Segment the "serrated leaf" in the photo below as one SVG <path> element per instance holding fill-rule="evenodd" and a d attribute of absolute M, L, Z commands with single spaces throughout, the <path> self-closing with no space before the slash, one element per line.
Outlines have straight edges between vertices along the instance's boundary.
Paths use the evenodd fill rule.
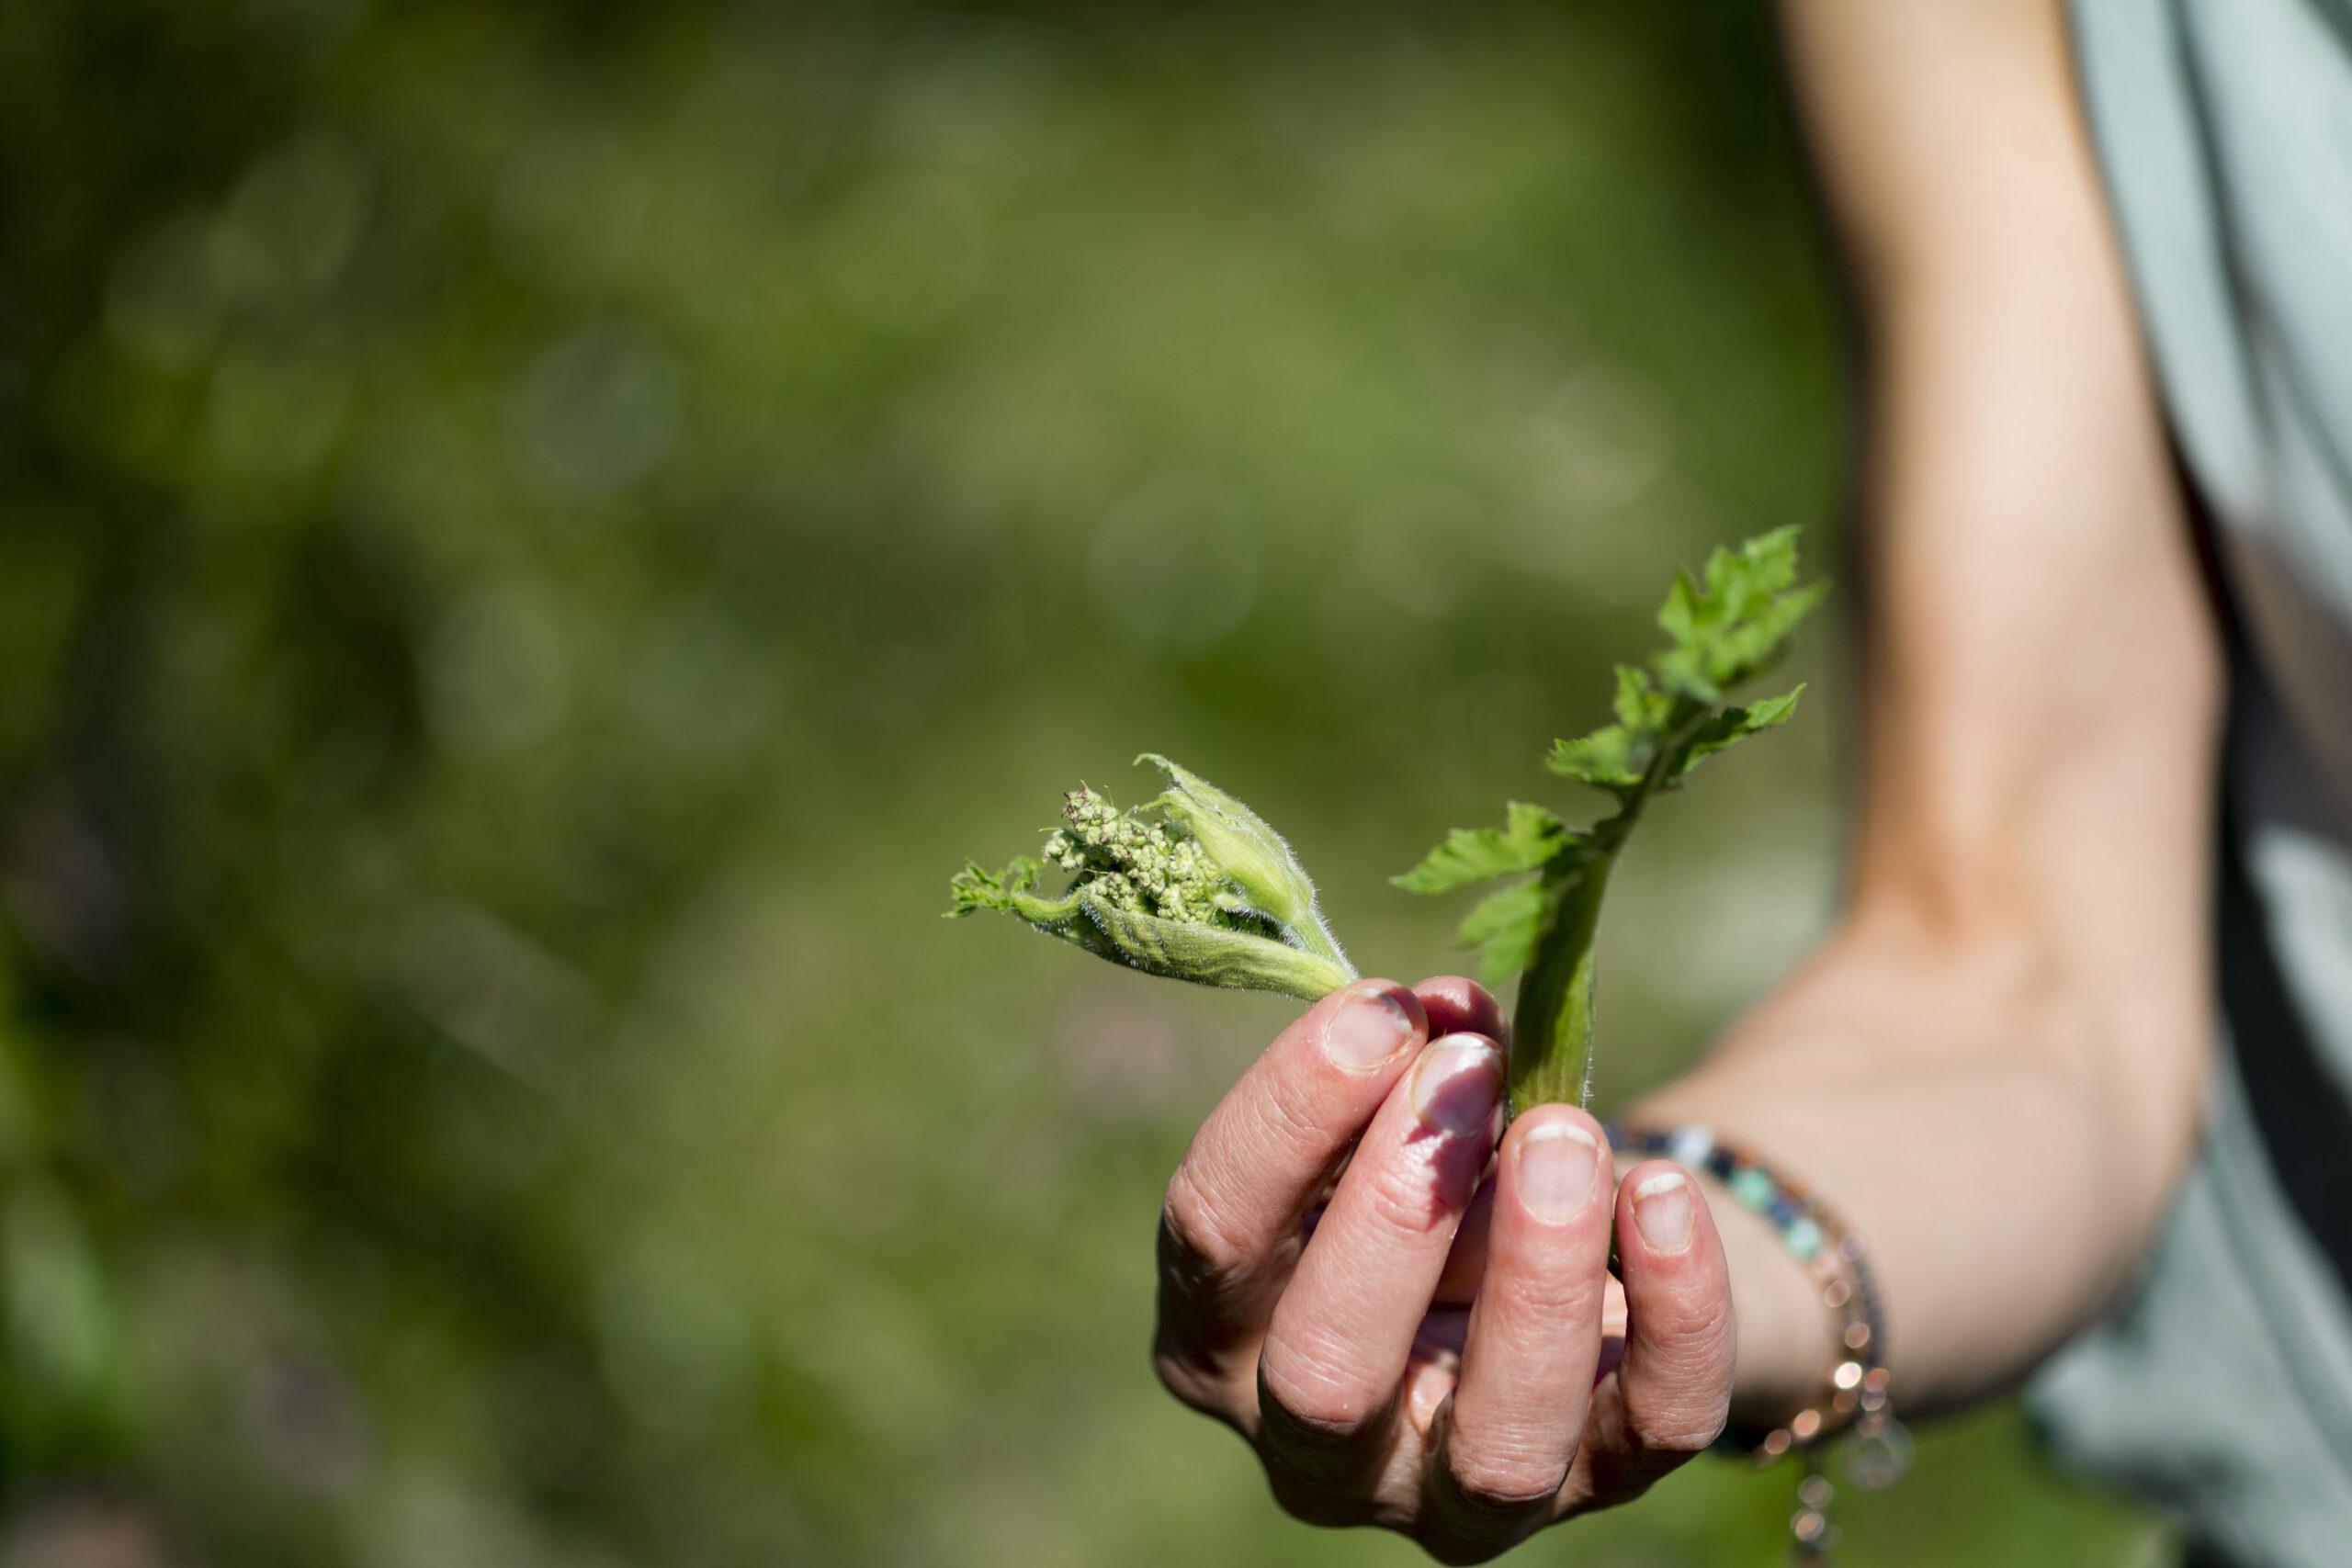
<path fill-rule="evenodd" d="M 1827 590 L 1824 583 L 1785 592 L 1758 607 L 1750 615 L 1725 626 L 1705 649 L 1708 677 L 1716 686 L 1727 689 L 1768 671 L 1785 655 L 1793 628 L 1815 608 Z"/>
<path fill-rule="evenodd" d="M 1687 644 L 1698 635 L 1702 612 L 1701 592 L 1687 572 L 1678 569 L 1668 590 L 1668 596 L 1657 617 L 1657 624 L 1678 646 Z"/>
<path fill-rule="evenodd" d="M 968 858 L 963 870 L 951 877 L 950 889 L 954 907 L 945 913 L 946 918 L 955 919 L 983 911 L 1014 912 L 1015 899 L 1028 896 L 1042 875 L 1043 863 L 1034 857 L 1021 856 L 1011 862 L 1002 872 L 991 874 Z"/>
<path fill-rule="evenodd" d="M 1798 564 L 1796 529 L 1783 528 L 1749 541 L 1736 551 L 1718 547 L 1710 557 L 1699 580 L 1679 574 L 1657 619 L 1674 642 L 1651 661 L 1661 687 L 1677 697 L 1711 705 L 1721 700 L 1725 691 L 1768 671 L 1783 657 L 1795 626 L 1819 603 L 1826 584 L 1792 588 Z"/>
<path fill-rule="evenodd" d="M 1638 788 L 1655 750 L 1649 735 L 1632 731 L 1623 725 L 1609 725 L 1578 739 L 1556 740 L 1544 763 L 1549 771 L 1615 795 Z"/>
<path fill-rule="evenodd" d="M 1656 791 L 1672 789 L 1706 759 L 1747 737 L 1785 721 L 1797 706 L 1798 692 L 1740 707 L 1726 705 L 1725 691 L 1772 666 L 1786 653 L 1793 629 L 1826 592 L 1821 585 L 1796 588 L 1797 530 L 1784 527 L 1731 549 L 1715 549 L 1696 574 L 1678 571 L 1657 618 L 1671 642 L 1643 667 L 1617 669 L 1613 724 L 1555 745 L 1545 761 L 1550 770 L 1613 795 L 1618 810 L 1580 833 L 1563 830 L 1543 874 L 1494 892 L 1465 920 L 1462 937 L 1483 949 L 1486 981 L 1495 987 L 1522 974 L 1514 1016 L 1510 1091 L 1514 1112 L 1552 1099 L 1584 1099 L 1589 1092 L 1594 995 L 1594 939 L 1610 872 Z M 1397 884 L 1417 891 L 1439 891 L 1493 874 L 1525 858 L 1503 852 L 1508 832 L 1458 833 Z"/>
<path fill-rule="evenodd" d="M 1612 705 L 1618 723 L 1632 731 L 1656 731 L 1670 720 L 1674 702 L 1670 695 L 1657 690 L 1647 671 L 1636 666 L 1620 664 L 1615 667 L 1616 691 Z"/>
<path fill-rule="evenodd" d="M 1481 950 L 1481 981 L 1491 988 L 1499 988 L 1529 965 L 1541 941 L 1555 896 L 1547 888 L 1544 880 L 1537 876 L 1498 890 L 1481 901 L 1464 920 L 1459 933 L 1464 945 Z"/>
<path fill-rule="evenodd" d="M 1745 615 L 1793 583 L 1798 566 L 1798 528 L 1790 525 L 1745 541 L 1736 551 L 1720 547 L 1712 552 L 1704 570 L 1708 595 L 1729 615 Z"/>
<path fill-rule="evenodd" d="M 1392 884 L 1409 893 L 1433 894 L 1541 867 L 1570 843 L 1574 837 L 1556 815 L 1541 807 L 1513 801 L 1507 806 L 1507 825 L 1502 829 L 1454 829 L 1413 869 L 1391 878 Z"/>
<path fill-rule="evenodd" d="M 1665 787 L 1676 788 L 1704 761 L 1751 736 L 1777 727 L 1792 716 L 1805 688 L 1802 684 L 1786 694 L 1742 707 L 1728 707 L 1711 716 L 1677 752 L 1665 770 Z"/>

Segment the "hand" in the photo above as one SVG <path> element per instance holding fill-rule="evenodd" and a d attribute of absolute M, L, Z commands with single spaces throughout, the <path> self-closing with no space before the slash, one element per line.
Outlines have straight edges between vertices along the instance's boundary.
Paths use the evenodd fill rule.
<path fill-rule="evenodd" d="M 1591 1116 L 1567 1106 L 1543 1106 L 1516 1119 L 1500 1143 L 1503 1020 L 1494 998 L 1469 980 L 1439 977 L 1414 988 L 1364 980 L 1326 998 L 1281 1035 L 1208 1117 L 1170 1182 L 1160 1232 L 1157 1370 L 1180 1400 L 1229 1423 L 1254 1445 L 1282 1506 L 1311 1523 L 1378 1524 L 1409 1535 L 1444 1562 L 1483 1562 L 1557 1519 L 1627 1500 L 1709 1444 L 1724 1425 L 1732 1389 L 1735 1336 L 1725 1255 L 1699 1189 L 1671 1163 L 1645 1162 L 1615 1184 L 1608 1145 Z M 1607 1271 L 1613 1217 L 1623 1285 Z"/>

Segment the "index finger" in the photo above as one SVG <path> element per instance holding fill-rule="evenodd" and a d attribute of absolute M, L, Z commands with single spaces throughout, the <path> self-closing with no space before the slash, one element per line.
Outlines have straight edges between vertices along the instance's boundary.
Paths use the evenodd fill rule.
<path fill-rule="evenodd" d="M 1307 1213 L 1340 1163 L 1428 1036 L 1428 1013 L 1415 993 L 1391 981 L 1370 979 L 1354 983 L 1317 1003 L 1281 1034 L 1204 1121 L 1170 1182 L 1161 1223 L 1159 1356 L 1162 1375 L 1189 1398 L 1186 1378 L 1221 1378 L 1228 1353 L 1254 1343 L 1297 1256 Z"/>

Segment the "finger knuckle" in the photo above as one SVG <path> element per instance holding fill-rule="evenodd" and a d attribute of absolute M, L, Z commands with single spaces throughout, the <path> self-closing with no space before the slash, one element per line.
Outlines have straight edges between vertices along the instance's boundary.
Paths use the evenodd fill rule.
<path fill-rule="evenodd" d="M 1569 1464 L 1555 1455 L 1478 1448 L 1454 1450 L 1448 1454 L 1448 1481 L 1458 1503 L 1494 1524 L 1515 1524 L 1532 1511 L 1550 1502 L 1566 1480 Z"/>
<path fill-rule="evenodd" d="M 1589 1250 L 1529 1255 L 1523 1250 L 1510 1254 L 1506 1264 L 1492 1267 L 1488 1277 L 1498 1313 L 1517 1323 L 1540 1324 L 1587 1321 L 1598 1316 L 1605 1286 L 1605 1258 L 1599 1246 Z"/>
<path fill-rule="evenodd" d="M 1700 1403 L 1661 1402 L 1656 1405 L 1636 1408 L 1632 1412 L 1634 1430 L 1643 1450 L 1651 1454 L 1686 1459 L 1705 1451 L 1722 1433 L 1727 1421 L 1728 1398 Z"/>
<path fill-rule="evenodd" d="M 1627 1413 L 1633 1433 L 1644 1450 L 1653 1453 L 1686 1457 L 1705 1450 L 1721 1433 L 1727 1422 L 1734 1363 L 1729 1334 L 1710 1333 L 1695 1337 L 1679 1355 L 1663 1356 L 1653 1350 L 1647 1359 L 1646 1374 L 1626 1382 Z"/>
<path fill-rule="evenodd" d="M 1374 1391 L 1311 1351 L 1284 1353 L 1272 1350 L 1260 1360 L 1259 1378 L 1261 1404 L 1272 1420 L 1277 1420 L 1291 1448 L 1304 1454 L 1347 1449 L 1360 1433 L 1387 1407 Z"/>
<path fill-rule="evenodd" d="M 1172 1336 L 1163 1333 L 1152 1357 L 1155 1372 L 1164 1388 L 1180 1402 L 1199 1412 L 1222 1416 L 1227 1415 L 1227 1382 L 1221 1367 L 1211 1358 L 1175 1341 Z"/>
<path fill-rule="evenodd" d="M 1362 1170 L 1359 1202 L 1365 1216 L 1377 1230 L 1411 1235 L 1419 1235 L 1453 1219 L 1459 1211 L 1442 1201 L 1434 1190 L 1431 1174 L 1399 1162 L 1380 1164 Z"/>
<path fill-rule="evenodd" d="M 1171 1179 L 1163 1202 L 1160 1234 L 1160 1260 L 1163 1280 L 1190 1293 L 1220 1287 L 1242 1276 L 1250 1263 L 1246 1249 L 1236 1241 L 1216 1201 L 1206 1193 L 1191 1167 L 1181 1167 Z"/>
<path fill-rule="evenodd" d="M 1319 1087 L 1298 1075 L 1278 1075 L 1270 1080 L 1261 1104 L 1261 1113 L 1256 1131 L 1270 1147 L 1280 1150 L 1285 1157 L 1313 1159 L 1329 1148 L 1334 1136 L 1334 1106 L 1317 1090 Z"/>

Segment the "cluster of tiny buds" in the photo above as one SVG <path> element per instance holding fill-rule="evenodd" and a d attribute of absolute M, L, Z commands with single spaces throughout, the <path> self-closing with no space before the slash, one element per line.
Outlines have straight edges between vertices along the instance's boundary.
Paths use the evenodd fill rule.
<path fill-rule="evenodd" d="M 1083 877 L 1088 892 L 1113 908 L 1184 923 L 1215 924 L 1219 911 L 1230 912 L 1243 906 L 1217 866 L 1191 838 L 1117 810 L 1108 800 L 1089 788 L 1069 792 L 1063 814 L 1069 826 L 1050 835 L 1044 847 L 1046 858 L 1064 871 L 1093 874 Z"/>

